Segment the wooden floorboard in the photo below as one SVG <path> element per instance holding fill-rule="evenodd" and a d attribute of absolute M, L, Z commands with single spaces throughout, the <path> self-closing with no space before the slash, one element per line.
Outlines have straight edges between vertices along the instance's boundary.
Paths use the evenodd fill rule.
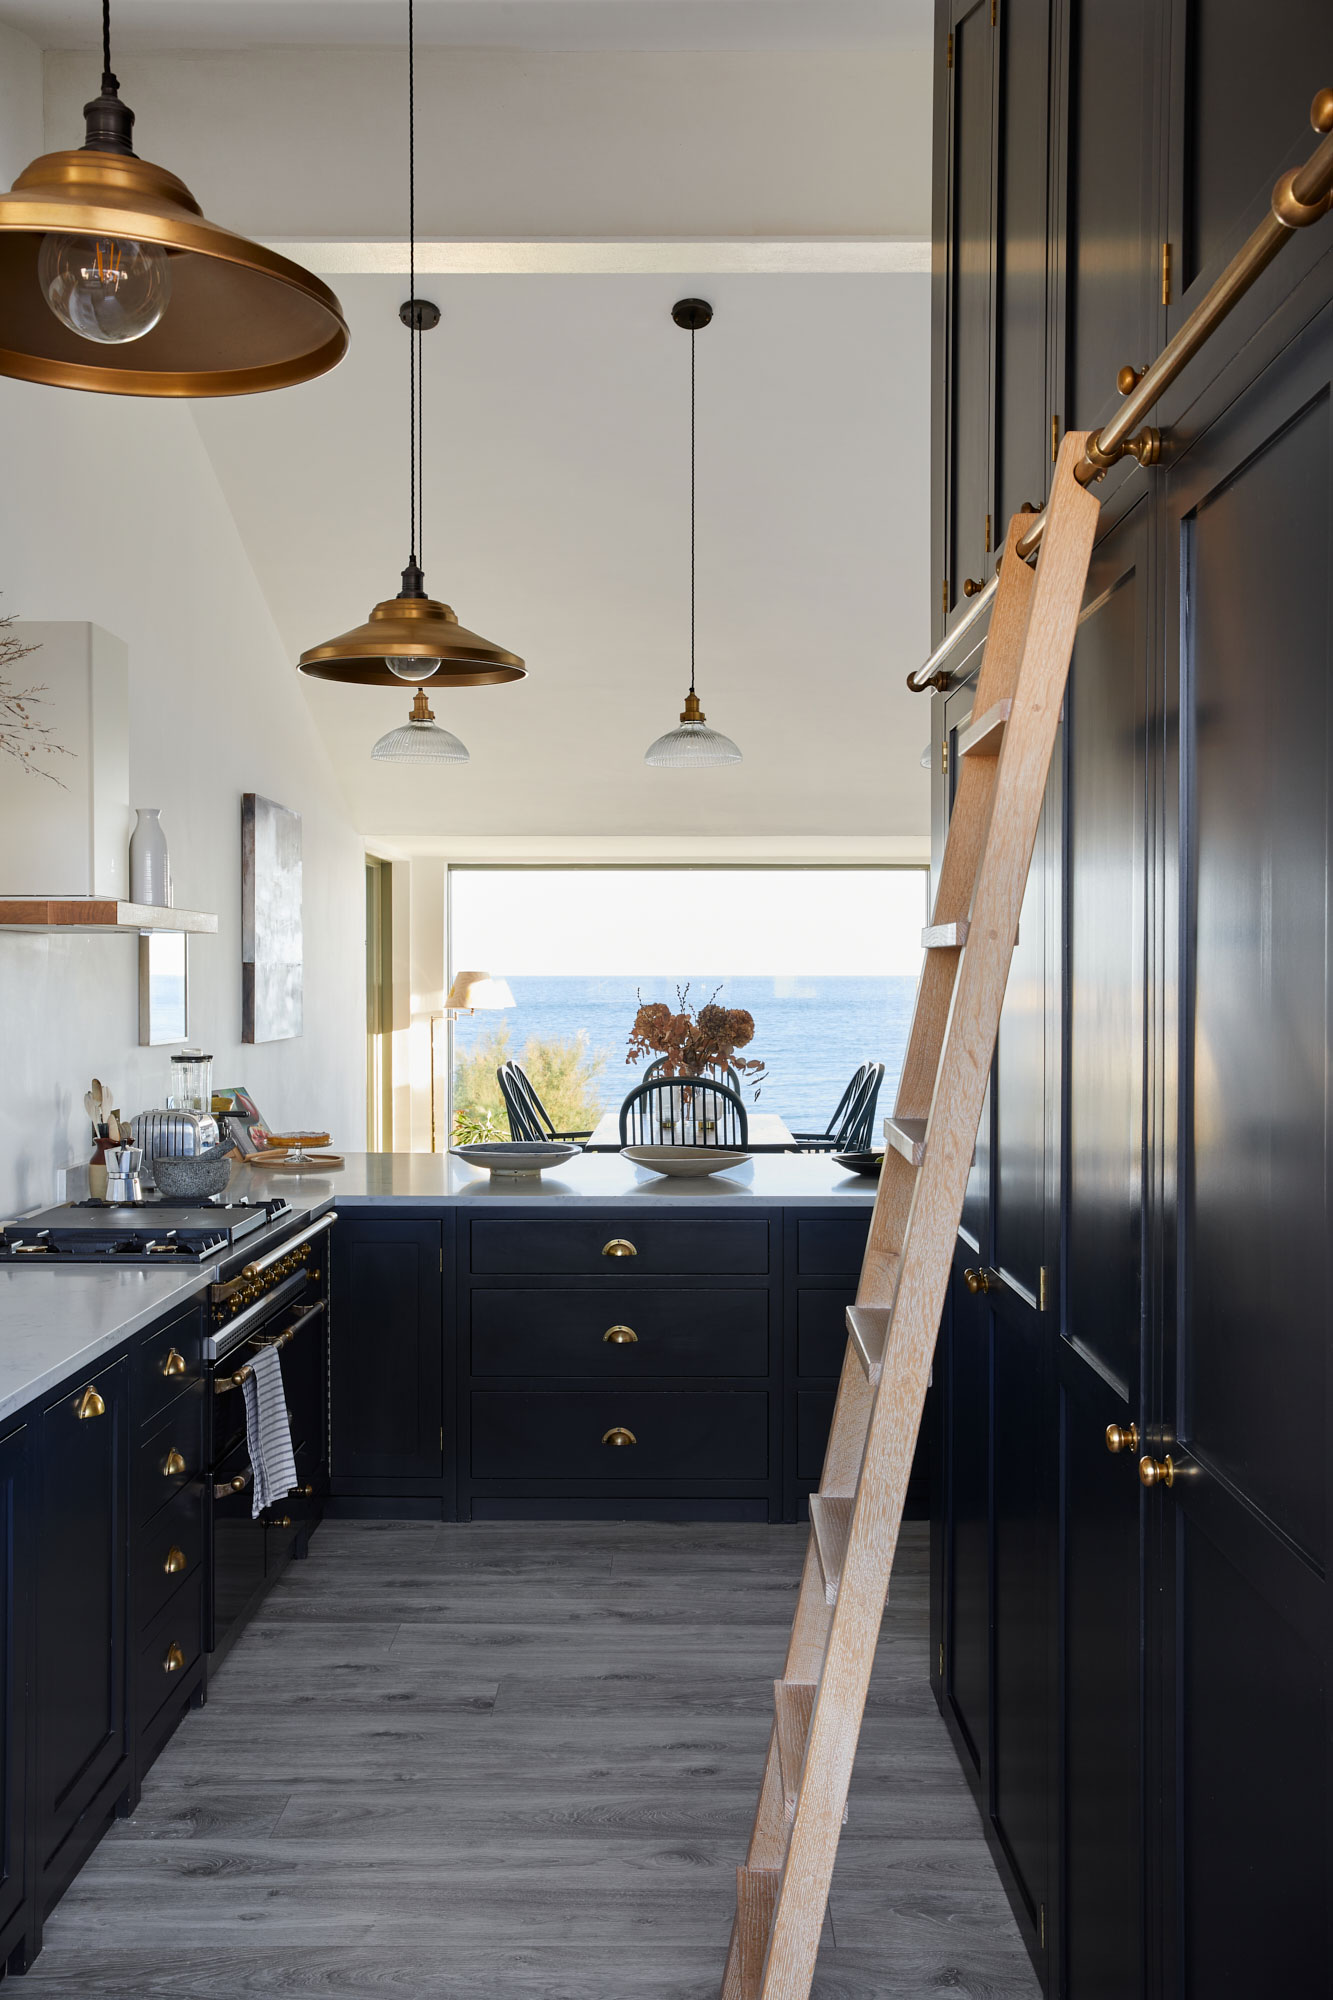
<path fill-rule="evenodd" d="M 111 2000 L 716 2000 L 733 1899 L 806 1541 L 804 1528 L 596 1523 L 474 1526 L 335 1521 L 319 1531 L 308 1562 L 292 1566 L 149 1777 L 135 1817 L 115 1825 L 48 1923 L 43 1953 L 18 1991 Z M 925 1530 L 909 1523 L 878 1653 L 813 2000 L 912 2000 L 942 1990 L 961 2000 L 1036 2000 L 1037 1992 L 965 1783 L 927 1688 Z"/>

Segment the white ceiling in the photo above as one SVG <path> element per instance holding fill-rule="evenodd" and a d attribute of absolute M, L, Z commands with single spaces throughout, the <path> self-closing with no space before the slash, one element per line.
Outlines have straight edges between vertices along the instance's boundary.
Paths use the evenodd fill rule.
<path fill-rule="evenodd" d="M 903 685 L 928 648 L 928 279 L 922 276 L 735 276 L 463 277 L 433 282 L 445 319 L 427 343 L 426 582 L 473 629 L 527 658 L 530 678 L 516 685 L 440 694 L 436 716 L 470 746 L 471 765 L 423 771 L 370 763 L 374 738 L 407 719 L 409 692 L 302 683 L 362 830 L 382 837 L 513 836 L 919 836 L 928 824 L 928 780 L 919 763 L 929 712 Z M 407 552 L 407 338 L 397 319 L 401 278 L 358 276 L 337 280 L 354 335 L 348 359 L 327 378 L 281 395 L 191 406 L 290 656 L 363 620 L 376 600 L 394 594 Z M 676 720 L 688 679 L 687 338 L 669 319 L 672 300 L 698 289 L 715 304 L 715 323 L 698 337 L 699 481 L 699 690 L 708 719 L 740 742 L 741 766 L 690 774 L 644 768 L 643 749 Z"/>
<path fill-rule="evenodd" d="M 422 45 L 550 50 L 760 50 L 890 48 L 919 34 L 921 9 L 916 0 L 416 0 L 416 35 Z M 396 45 L 406 37 L 405 0 L 113 0 L 113 46 L 130 49 L 231 49 L 258 46 Z M 2 0 L 0 20 L 29 34 L 45 49 L 94 48 L 101 30 L 97 0 Z"/>

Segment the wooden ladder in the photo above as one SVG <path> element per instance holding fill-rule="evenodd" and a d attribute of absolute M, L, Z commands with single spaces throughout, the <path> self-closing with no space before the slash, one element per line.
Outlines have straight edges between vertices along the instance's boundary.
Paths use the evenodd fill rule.
<path fill-rule="evenodd" d="M 737 1871 L 737 1906 L 721 2000 L 808 2000 L 904 1502 L 1086 580 L 1100 503 L 1074 479 L 1086 435 L 1070 432 L 1061 445 L 1036 569 L 1015 553 L 1031 517 L 1018 514 L 1010 524 L 971 722 L 959 735 L 957 786 L 910 1036 L 861 1274 L 820 1488 L 810 1499 L 811 1533 L 783 1676 L 775 1685 L 774 1720 L 747 1861 Z"/>

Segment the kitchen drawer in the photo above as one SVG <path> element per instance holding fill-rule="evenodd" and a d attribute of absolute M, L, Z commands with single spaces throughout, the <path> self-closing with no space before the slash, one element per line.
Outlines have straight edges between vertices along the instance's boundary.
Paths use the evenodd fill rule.
<path fill-rule="evenodd" d="M 204 1510 L 202 1485 L 197 1481 L 179 1489 L 135 1534 L 132 1551 L 134 1631 L 144 1634 L 171 1596 L 199 1567 L 204 1549 Z"/>
<path fill-rule="evenodd" d="M 768 1477 L 769 1398 L 765 1392 L 631 1391 L 609 1388 L 592 1391 L 474 1391 L 471 1400 L 473 1477 L 485 1479 L 530 1480 L 760 1480 Z M 636 1442 L 618 1446 L 602 1441 L 612 1428 L 624 1428 Z"/>
<path fill-rule="evenodd" d="M 770 1228 L 767 1220 L 653 1218 L 627 1204 L 620 1214 L 604 1219 L 532 1220 L 476 1219 L 470 1223 L 470 1269 L 475 1273 L 528 1273 L 597 1275 L 622 1278 L 646 1275 L 747 1275 L 768 1273 Z M 613 1242 L 629 1243 L 635 1254 L 612 1255 L 607 1252 Z"/>
<path fill-rule="evenodd" d="M 797 1219 L 796 1228 L 797 1271 L 800 1276 L 849 1275 L 854 1279 L 859 1275 L 871 1218 L 871 1209 L 868 1204 L 864 1215 Z"/>
<path fill-rule="evenodd" d="M 141 1731 L 151 1720 L 197 1664 L 202 1652 L 202 1568 L 179 1587 L 143 1636 L 137 1660 L 136 1714 Z"/>
<path fill-rule="evenodd" d="M 173 1403 L 157 1425 L 135 1448 L 134 1481 L 134 1521 L 146 1523 L 169 1498 L 201 1479 L 203 1460 L 203 1428 L 205 1385 L 201 1380 Z"/>
<path fill-rule="evenodd" d="M 769 1369 L 769 1294 L 767 1290 L 654 1290 L 628 1286 L 618 1290 L 474 1290 L 471 1295 L 471 1358 L 473 1375 L 583 1375 L 631 1382 L 643 1376 L 765 1375 Z"/>
<path fill-rule="evenodd" d="M 139 1423 L 150 1423 L 180 1394 L 197 1383 L 202 1377 L 202 1345 L 204 1334 L 202 1309 L 195 1308 L 159 1329 L 153 1329 L 141 1339 L 134 1352 L 134 1406 Z"/>
<path fill-rule="evenodd" d="M 838 1377 L 841 1373 L 847 1338 L 846 1309 L 855 1299 L 855 1287 L 847 1284 L 837 1288 L 804 1288 L 796 1291 L 797 1343 L 797 1373 L 802 1376 Z"/>

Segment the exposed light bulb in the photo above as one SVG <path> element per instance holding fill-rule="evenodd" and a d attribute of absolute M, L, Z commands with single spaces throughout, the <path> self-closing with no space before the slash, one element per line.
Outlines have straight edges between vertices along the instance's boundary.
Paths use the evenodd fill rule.
<path fill-rule="evenodd" d="M 437 672 L 441 664 L 441 658 L 385 657 L 384 663 L 390 672 L 405 682 L 419 682 L 427 680 Z"/>
<path fill-rule="evenodd" d="M 122 238 L 49 234 L 43 238 L 38 265 L 39 280 L 50 309 L 63 324 L 79 337 L 101 344 L 117 344 L 140 339 L 158 324 L 170 300 L 171 280 L 166 251 L 156 246 Z"/>

